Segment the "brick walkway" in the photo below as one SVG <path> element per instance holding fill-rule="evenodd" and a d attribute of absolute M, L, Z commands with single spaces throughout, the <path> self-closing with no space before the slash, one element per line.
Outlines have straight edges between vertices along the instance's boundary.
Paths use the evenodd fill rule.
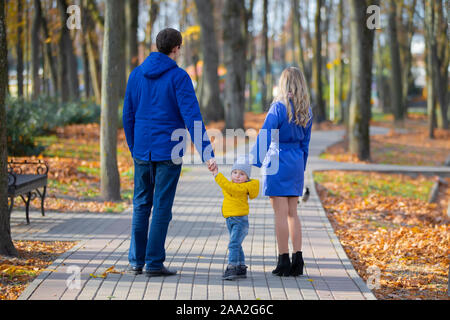
<path fill-rule="evenodd" d="M 335 235 L 318 198 L 316 191 L 312 188 L 310 200 L 299 208 L 299 215 L 302 223 L 303 241 L 303 254 L 305 261 L 305 276 L 282 278 L 271 275 L 271 271 L 275 266 L 277 253 L 273 222 L 273 212 L 267 197 L 260 197 L 250 202 L 250 232 L 243 244 L 248 266 L 248 278 L 237 281 L 221 281 L 226 261 L 228 234 L 224 220 L 220 212 L 222 197 L 219 187 L 215 184 L 211 175 L 204 166 L 184 166 L 188 169 L 180 180 L 173 210 L 173 219 L 170 225 L 166 245 L 167 251 L 166 266 L 178 270 L 178 275 L 165 278 L 148 278 L 143 275 L 135 275 L 110 273 L 104 278 L 91 276 L 100 275 L 111 266 L 122 272 L 129 265 L 127 260 L 132 212 L 128 210 L 121 214 L 84 214 L 50 213 L 43 217 L 37 212 L 31 212 L 31 226 L 26 226 L 23 211 L 14 211 L 11 218 L 13 239 L 66 240 L 79 242 L 74 248 L 62 255 L 30 284 L 19 299 L 110 299 L 114 300 L 129 299 L 176 299 L 227 300 L 231 299 L 260 300 L 376 299 L 363 281 L 357 274 Z M 311 168 L 323 147 L 339 140 L 341 135 L 318 132 L 314 132 L 311 144 Z M 81 284 L 79 288 L 67 286 L 74 270 L 81 270 Z M 306 183 L 313 187 L 311 169 L 306 174 Z M 221 171 L 225 173 L 230 171 L 231 166 L 220 166 Z M 253 176 L 259 176 L 259 171 L 254 167 Z"/>

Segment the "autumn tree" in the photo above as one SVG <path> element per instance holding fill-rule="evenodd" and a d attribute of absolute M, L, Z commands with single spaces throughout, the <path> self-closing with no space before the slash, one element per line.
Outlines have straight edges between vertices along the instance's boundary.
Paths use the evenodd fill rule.
<path fill-rule="evenodd" d="M 123 37 L 124 33 L 122 31 L 125 25 L 124 4 L 123 0 L 108 0 L 106 4 L 103 51 L 102 68 L 102 83 L 101 116 L 100 148 L 101 184 L 101 195 L 103 199 L 113 201 L 121 199 L 120 192 L 120 180 L 117 162 L 117 141 L 118 119 L 118 110 L 120 101 L 122 74 L 121 63 L 123 66 L 124 58 Z"/>
<path fill-rule="evenodd" d="M 8 184 L 7 161 L 7 146 L 6 123 L 6 115 L 5 100 L 6 90 L 8 83 L 8 78 L 5 76 L 1 76 L 0 79 L 0 254 L 3 255 L 13 256 L 17 255 L 17 252 L 12 241 L 10 225 L 10 214 L 8 208 Z M 6 33 L 5 8 L 5 0 L 0 0 L 0 74 L 3 75 L 7 74 L 7 54 L 8 56 Z"/>

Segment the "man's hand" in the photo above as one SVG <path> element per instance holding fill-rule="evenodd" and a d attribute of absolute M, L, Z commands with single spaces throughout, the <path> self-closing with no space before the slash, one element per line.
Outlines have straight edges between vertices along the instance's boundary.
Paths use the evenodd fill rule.
<path fill-rule="evenodd" d="M 209 159 L 211 160 L 206 161 L 207 167 L 208 165 L 208 170 L 212 172 L 217 171 L 218 169 L 218 167 L 215 159 L 213 158 Z"/>

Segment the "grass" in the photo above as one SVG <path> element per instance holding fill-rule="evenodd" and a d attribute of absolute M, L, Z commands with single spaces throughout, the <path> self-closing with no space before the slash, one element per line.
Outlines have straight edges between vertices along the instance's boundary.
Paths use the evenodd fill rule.
<path fill-rule="evenodd" d="M 329 172 L 314 172 L 314 181 L 321 184 L 328 182 L 339 184 L 339 191 L 333 191 L 334 195 L 338 195 L 342 192 L 349 194 L 351 198 L 360 197 L 366 197 L 370 195 L 383 196 L 397 196 L 407 198 L 411 198 L 426 201 L 433 185 L 433 181 L 424 181 L 419 185 L 403 178 L 399 175 L 385 175 L 381 178 L 373 179 L 368 179 L 367 174 L 361 173 L 349 172 L 347 174 L 336 176 Z"/>

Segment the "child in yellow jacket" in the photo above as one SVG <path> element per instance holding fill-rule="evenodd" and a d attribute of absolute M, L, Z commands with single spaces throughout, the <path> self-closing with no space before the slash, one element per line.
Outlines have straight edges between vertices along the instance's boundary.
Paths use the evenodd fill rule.
<path fill-rule="evenodd" d="M 226 220 L 228 230 L 230 235 L 230 239 L 228 247 L 229 251 L 228 261 L 228 265 L 222 277 L 225 280 L 232 280 L 240 278 L 246 278 L 246 273 L 245 256 L 242 247 L 242 243 L 248 232 L 249 225 L 248 220 L 249 209 L 248 198 L 253 199 L 257 197 L 259 193 L 259 181 L 255 179 L 250 179 L 251 173 L 251 165 L 243 164 L 237 162 L 233 165 L 230 182 L 222 173 L 218 173 L 217 169 L 213 172 L 215 180 L 222 190 L 224 197 L 222 208 L 222 213 Z"/>

